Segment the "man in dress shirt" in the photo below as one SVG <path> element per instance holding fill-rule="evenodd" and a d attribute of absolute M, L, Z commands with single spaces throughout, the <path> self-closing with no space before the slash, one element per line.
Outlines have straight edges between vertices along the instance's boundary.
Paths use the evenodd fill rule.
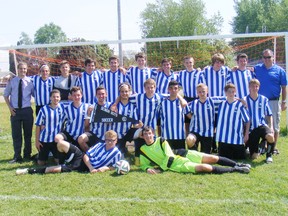
<path fill-rule="evenodd" d="M 20 62 L 17 67 L 19 75 L 10 80 L 5 89 L 4 94 L 4 98 L 7 105 L 10 111 L 11 116 L 10 118 L 12 131 L 12 135 L 14 151 L 14 156 L 10 163 L 22 162 L 23 159 L 21 155 L 22 143 L 22 128 L 24 132 L 24 148 L 23 155 L 25 160 L 30 160 L 31 154 L 31 142 L 33 123 L 33 111 L 31 107 L 31 96 L 35 97 L 34 96 L 34 91 L 33 84 L 30 78 L 26 77 L 27 69 L 27 64 L 24 62 Z"/>

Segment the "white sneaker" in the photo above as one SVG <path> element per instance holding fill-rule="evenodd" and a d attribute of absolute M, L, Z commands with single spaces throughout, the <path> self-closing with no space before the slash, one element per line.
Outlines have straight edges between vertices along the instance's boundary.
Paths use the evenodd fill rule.
<path fill-rule="evenodd" d="M 273 161 L 272 157 L 267 157 L 266 159 L 266 163 L 272 163 Z"/>
<path fill-rule="evenodd" d="M 28 168 L 23 168 L 25 169 L 17 169 L 16 171 L 16 175 L 21 175 L 28 174 Z"/>

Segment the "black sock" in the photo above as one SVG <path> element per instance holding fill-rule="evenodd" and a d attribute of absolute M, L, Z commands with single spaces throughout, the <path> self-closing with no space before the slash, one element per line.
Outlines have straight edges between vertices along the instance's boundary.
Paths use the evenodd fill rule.
<path fill-rule="evenodd" d="M 267 150 L 266 157 L 271 157 L 273 153 L 275 147 L 275 143 L 268 143 L 267 141 Z"/>
<path fill-rule="evenodd" d="M 229 173 L 234 171 L 235 170 L 231 167 L 224 167 L 216 166 L 212 166 L 212 172 L 210 173 L 216 174 Z"/>
<path fill-rule="evenodd" d="M 40 174 L 44 174 L 45 173 L 46 167 L 42 168 L 29 168 L 28 171 L 29 174 L 38 174 L 36 173 Z"/>
<path fill-rule="evenodd" d="M 224 166 L 228 166 L 233 167 L 237 164 L 236 162 L 228 158 L 219 156 L 219 160 L 218 160 L 217 164 Z"/>

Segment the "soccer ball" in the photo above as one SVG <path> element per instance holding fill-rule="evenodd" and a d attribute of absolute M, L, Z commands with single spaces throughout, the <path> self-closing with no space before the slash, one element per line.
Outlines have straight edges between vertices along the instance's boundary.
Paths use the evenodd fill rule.
<path fill-rule="evenodd" d="M 130 165 L 127 161 L 123 160 L 121 160 L 117 162 L 116 165 L 116 173 L 119 174 L 125 175 L 126 174 L 130 171 Z"/>

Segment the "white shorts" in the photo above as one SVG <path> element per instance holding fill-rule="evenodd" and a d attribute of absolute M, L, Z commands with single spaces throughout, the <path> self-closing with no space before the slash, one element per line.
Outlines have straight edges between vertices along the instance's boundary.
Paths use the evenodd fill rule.
<path fill-rule="evenodd" d="M 280 131 L 280 121 L 281 111 L 280 113 L 281 108 L 280 105 L 279 100 L 271 100 L 270 102 L 269 100 L 269 105 L 271 109 L 273 118 L 273 123 L 274 131 L 279 133 Z"/>

